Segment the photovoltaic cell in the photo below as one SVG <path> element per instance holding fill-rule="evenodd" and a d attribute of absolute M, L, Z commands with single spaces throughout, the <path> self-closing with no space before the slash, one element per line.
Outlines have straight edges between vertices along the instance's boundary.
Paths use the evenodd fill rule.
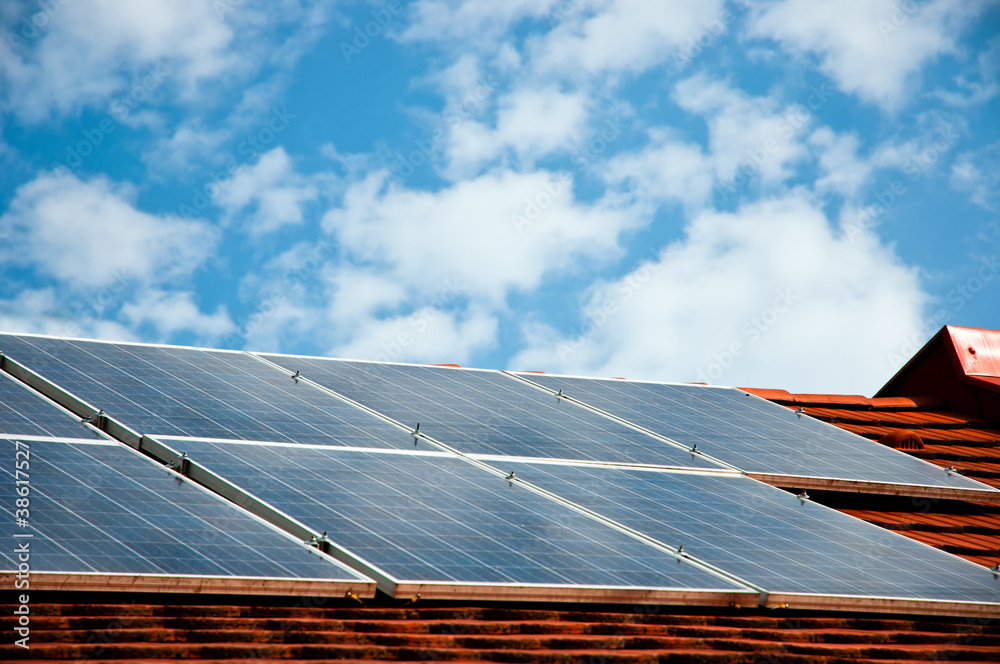
<path fill-rule="evenodd" d="M 548 375 L 518 374 L 532 382 L 575 399 L 690 447 L 697 445 L 699 451 L 749 472 L 987 490 L 991 487 L 957 475 L 950 475 L 938 467 L 828 424 L 732 388 L 567 377 Z"/>
<path fill-rule="evenodd" d="M 802 593 L 961 601 L 1000 602 L 1000 585 L 987 569 L 892 532 L 745 477 L 542 463 L 535 464 L 511 463 L 502 467 L 515 471 L 517 477 L 666 544 L 684 547 L 685 552 L 774 593 Z"/>
<path fill-rule="evenodd" d="M 559 585 L 738 590 L 737 586 L 578 513 L 446 453 L 366 452 L 323 447 L 195 441 L 184 441 L 191 459 L 311 528 L 328 531 L 331 541 L 400 581 L 432 581 L 477 584 L 550 584 Z"/>
<path fill-rule="evenodd" d="M 29 450 L 29 527 L 16 527 L 13 498 L 1 504 L 3 523 L 0 531 L 6 543 L 25 541 L 14 538 L 14 532 L 30 532 L 30 560 L 32 572 L 83 572 L 228 576 L 303 579 L 352 580 L 365 578 L 280 532 L 189 481 L 183 479 L 118 442 L 82 443 L 30 440 L 19 448 Z M 8 487 L 15 487 L 14 465 L 16 440 L 0 440 L 0 448 L 11 463 L 0 465 L 0 478 Z M 0 549 L 3 570 L 18 569 L 11 545 Z"/>
<path fill-rule="evenodd" d="M 60 408 L 4 372 L 0 371 L 0 434 L 28 436 L 43 436 L 100 439 L 100 435 L 82 423 L 79 419 Z"/>
<path fill-rule="evenodd" d="M 413 446 L 406 433 L 312 386 L 294 381 L 290 376 L 244 353 L 181 348 L 68 340 L 40 337 L 0 335 L 0 348 L 12 358 L 142 434 L 305 443 L 384 448 Z"/>
<path fill-rule="evenodd" d="M 316 358 L 261 355 L 291 371 L 300 370 L 306 378 L 409 426 L 419 423 L 421 432 L 462 452 L 474 453 L 713 468 L 718 465 L 572 404 L 560 401 L 498 372 L 436 367 L 357 362 Z"/>

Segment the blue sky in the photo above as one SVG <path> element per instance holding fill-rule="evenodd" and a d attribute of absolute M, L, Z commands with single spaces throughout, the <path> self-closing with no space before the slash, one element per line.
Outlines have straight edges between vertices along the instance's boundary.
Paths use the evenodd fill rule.
<path fill-rule="evenodd" d="M 881 1 L 559 0 L 368 2 L 215 0 L 199 3 L 92 0 L 0 1 L 0 267 L 0 330 L 335 356 L 818 391 L 873 394 L 943 323 L 1000 329 L 1000 3 L 969 0 Z"/>

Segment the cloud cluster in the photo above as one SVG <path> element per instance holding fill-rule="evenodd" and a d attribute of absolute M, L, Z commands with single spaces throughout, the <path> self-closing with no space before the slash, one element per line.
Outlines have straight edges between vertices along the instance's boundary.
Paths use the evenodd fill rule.
<path fill-rule="evenodd" d="M 834 81 L 840 89 L 889 110 L 898 110 L 916 85 L 921 68 L 936 57 L 957 52 L 956 41 L 962 31 L 983 10 L 984 2 L 960 0 L 939 0 L 899 2 L 895 0 L 848 0 L 836 3 L 818 3 L 807 0 L 774 0 L 760 3 L 750 30 L 752 35 L 774 39 L 786 50 L 797 55 L 818 57 L 820 69 Z"/>
<path fill-rule="evenodd" d="M 925 300 L 916 273 L 871 235 L 848 241 L 803 192 L 752 203 L 732 213 L 704 212 L 690 223 L 683 238 L 665 247 L 660 255 L 620 279 L 595 285 L 581 303 L 581 322 L 569 335 L 531 322 L 523 329 L 529 345 L 509 363 L 511 368 L 580 374 L 772 387 L 803 391 L 875 391 L 892 368 L 889 358 L 905 336 L 919 330 Z"/>
<path fill-rule="evenodd" d="M 135 325 L 150 322 L 159 338 L 167 338 L 177 330 L 195 330 L 201 338 L 212 338 L 227 326 L 224 309 L 207 318 L 194 306 L 191 293 L 167 293 L 161 289 L 167 285 L 190 285 L 190 275 L 212 257 L 220 240 L 218 231 L 206 223 L 144 212 L 136 207 L 137 190 L 128 184 L 117 184 L 102 176 L 84 181 L 69 173 L 45 173 L 18 188 L 0 223 L 8 235 L 0 248 L 0 263 L 29 269 L 55 284 L 45 289 L 29 289 L 13 299 L 0 304 L 10 326 L 19 329 L 40 325 L 29 321 L 49 321 L 40 326 L 47 331 L 57 328 L 64 334 L 111 334 L 117 338 L 128 336 L 126 324 L 105 322 L 129 297 L 135 300 L 123 312 L 126 321 Z"/>

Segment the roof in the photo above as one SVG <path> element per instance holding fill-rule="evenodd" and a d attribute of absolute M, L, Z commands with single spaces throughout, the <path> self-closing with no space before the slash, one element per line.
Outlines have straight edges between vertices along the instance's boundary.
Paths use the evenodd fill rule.
<path fill-rule="evenodd" d="M 33 656 L 51 660 L 108 657 L 119 661 L 179 658 L 308 660 L 321 658 L 522 661 L 652 661 L 665 655 L 685 661 L 750 662 L 949 659 L 957 662 L 995 660 L 1000 649 L 1000 626 L 974 619 L 912 616 L 905 620 L 868 615 L 738 607 L 727 609 L 652 606 L 538 605 L 488 603 L 408 602 L 379 597 L 362 606 L 344 599 L 193 598 L 120 594 L 112 604 L 100 593 L 65 595 L 49 592 L 35 595 L 32 611 Z M 1000 488 L 1000 410 L 993 410 L 991 398 L 1000 393 L 1000 332 L 945 327 L 875 396 L 789 393 L 785 390 L 742 388 L 758 396 L 988 484 Z M 810 490 L 814 500 L 987 567 L 1000 559 L 1000 506 L 963 501 Z M 18 654 L 9 643 L 0 646 L 4 657 Z M 974 361 L 958 352 L 962 347 L 976 349 Z M 13 627 L 13 618 L 2 618 L 0 624 Z"/>
<path fill-rule="evenodd" d="M 792 394 L 783 390 L 743 388 L 790 409 L 803 409 L 806 414 L 872 440 L 876 441 L 1000 489 L 1000 331 L 946 325 L 896 373 L 875 396 L 825 394 Z M 1000 560 L 1000 507 L 980 503 L 923 499 L 894 500 L 869 496 L 862 500 L 845 501 L 844 497 L 826 496 L 844 512 L 988 567 Z"/>
<path fill-rule="evenodd" d="M 205 605 L 200 602 L 166 604 L 141 598 L 137 602 L 35 605 L 31 610 L 32 658 L 48 661 L 110 660 L 122 664 L 180 659 L 304 661 L 308 660 L 501 661 L 531 664 L 574 662 L 625 664 L 665 661 L 774 664 L 790 662 L 899 661 L 949 660 L 957 664 L 997 659 L 1000 625 L 961 619 L 802 615 L 790 611 L 752 612 L 726 610 L 686 613 L 661 607 L 599 607 L 593 608 L 462 605 L 444 606 L 350 606 L 339 600 L 318 599 L 291 606 L 225 604 Z M 7 641 L 0 645 L 0 656 L 9 662 L 28 655 Z M 9 604 L 0 619 L 3 629 L 9 633 L 14 621 Z"/>
<path fill-rule="evenodd" d="M 880 441 L 943 468 L 952 467 L 959 473 L 1000 489 L 1000 421 L 962 413 L 949 409 L 943 400 L 935 396 L 866 398 L 858 395 L 792 394 L 782 390 L 742 388 L 793 410 L 803 408 L 806 414 L 872 440 Z M 959 501 L 940 501 L 924 498 L 894 500 L 866 495 L 863 500 L 847 506 L 843 499 L 832 502 L 844 512 L 989 567 L 995 564 L 1000 556 L 1000 506 Z M 893 441 L 918 440 L 922 449 L 908 449 Z"/>
<path fill-rule="evenodd" d="M 945 326 L 874 396 L 881 397 L 922 395 L 936 395 L 951 409 L 962 413 L 1000 420 L 1000 331 L 952 326 Z"/>

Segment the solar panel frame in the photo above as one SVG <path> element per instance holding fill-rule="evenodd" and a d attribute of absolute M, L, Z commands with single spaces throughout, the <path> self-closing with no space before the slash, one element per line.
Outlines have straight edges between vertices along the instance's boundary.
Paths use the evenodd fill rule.
<path fill-rule="evenodd" d="M 286 594 L 354 592 L 360 596 L 374 596 L 375 581 L 307 546 L 264 521 L 120 443 L 109 440 L 49 439 L 0 439 L 0 447 L 22 450 L 28 464 L 21 486 L 28 486 L 28 523 L 15 523 L 13 503 L 0 505 L 4 519 L 0 532 L 8 542 L 27 542 L 30 559 L 31 589 L 117 589 L 164 591 L 236 592 L 243 594 Z M 13 581 L 20 564 L 7 548 L 0 552 L 0 575 Z M 0 466 L 0 476 L 14 485 L 14 471 Z"/>
<path fill-rule="evenodd" d="M 496 371 L 436 366 L 372 362 L 257 353 L 260 357 L 289 371 L 302 370 L 303 378 L 406 426 L 417 427 L 430 439 L 446 447 L 468 454 L 497 454 L 626 463 L 645 463 L 669 466 L 715 468 L 724 467 L 703 456 L 690 455 L 683 447 L 558 399 L 544 399 L 542 391 Z"/>
<path fill-rule="evenodd" d="M 808 416 L 804 416 L 738 389 L 725 387 L 515 372 L 503 372 L 515 379 L 531 383 L 554 395 L 560 388 L 566 397 L 615 419 L 624 419 L 639 427 L 673 440 L 686 447 L 697 445 L 700 452 L 771 484 L 801 488 L 837 488 L 836 483 L 862 482 L 872 492 L 898 487 L 927 487 L 949 492 L 948 497 L 961 498 L 961 492 L 979 492 L 974 498 L 1000 498 L 1000 491 L 969 478 L 949 474 L 937 466 Z M 701 401 L 706 409 L 738 414 L 739 425 L 719 417 L 686 429 L 666 420 L 668 416 L 687 422 L 693 421 L 694 415 L 666 410 L 668 405 L 678 409 L 692 407 L 666 395 L 666 390 Z M 755 441 L 763 441 L 755 449 L 780 447 L 779 455 L 785 466 L 756 465 L 753 456 L 743 450 L 753 447 Z M 754 426 L 753 412 L 768 420 L 768 429 L 781 434 L 780 441 L 767 440 Z M 794 478 L 822 479 L 823 484 L 795 482 Z M 726 398 L 725 404 L 709 402 L 708 396 Z M 636 393 L 650 396 L 638 407 Z M 622 396 L 616 401 L 608 394 L 613 391 Z M 842 473 L 833 471 L 846 466 L 852 469 Z M 803 459 L 792 466 L 786 464 L 791 459 Z M 817 466 L 832 470 L 815 472 Z"/>
<path fill-rule="evenodd" d="M 645 586 L 573 582 L 495 576 L 512 573 L 505 565 L 484 566 L 473 557 L 468 562 L 479 571 L 449 562 L 450 569 L 473 575 L 459 580 L 444 573 L 431 579 L 425 568 L 424 575 L 407 579 L 407 564 L 376 559 L 387 554 L 413 556 L 414 539 L 431 537 L 431 532 L 408 525 L 399 515 L 450 484 L 444 479 L 433 485 L 411 482 L 413 495 L 407 496 L 398 491 L 375 506 L 358 503 L 365 492 L 348 493 L 328 479 L 365 476 L 359 468 L 373 459 L 393 459 L 403 465 L 383 464 L 382 468 L 408 474 L 413 480 L 413 465 L 432 458 L 429 473 L 448 474 L 440 469 L 443 465 L 495 487 L 509 488 L 510 484 L 457 455 L 442 451 L 352 450 L 332 447 L 229 441 L 172 440 L 162 442 L 188 449 L 191 462 L 224 478 L 239 494 L 250 495 L 313 530 L 329 530 L 335 545 L 331 553 L 377 580 L 382 591 L 401 598 L 418 591 L 426 598 L 517 599 L 548 601 L 606 601 L 727 605 L 732 602 L 757 603 L 756 591 L 694 565 L 695 574 L 715 584 L 708 588 Z M 532 508 L 557 513 L 575 520 L 576 527 L 599 533 L 619 547 L 626 546 L 646 557 L 677 563 L 677 558 L 544 498 L 523 493 L 520 500 L 529 500 Z M 465 510 L 469 518 L 493 519 L 497 528 L 505 524 L 493 514 L 502 506 L 511 507 L 502 494 L 487 494 L 490 498 L 478 512 Z M 338 460 L 338 470 L 319 470 L 323 461 L 312 457 L 307 465 L 288 460 L 310 455 Z M 468 526 L 453 519 L 439 522 L 462 531 L 461 537 L 481 538 L 483 534 L 466 532 Z M 441 501 L 441 513 L 470 505 L 467 500 Z M 252 445 L 271 455 L 266 461 L 249 462 L 255 454 Z M 446 542 L 442 549 L 449 557 L 462 552 Z M 339 516 L 336 510 L 359 510 L 353 517 Z M 494 542 L 479 552 L 508 548 Z M 347 527 L 358 529 L 351 536 L 360 539 L 345 541 Z M 322 500 L 309 498 L 307 493 L 323 491 Z M 369 473 L 362 483 L 386 475 Z M 549 524 L 553 533 L 566 531 L 562 526 Z M 522 553 L 512 551 L 506 554 L 524 560 Z M 552 547 L 535 537 L 535 546 Z M 540 549 L 530 555 L 538 560 L 543 559 Z M 302 489 L 288 490 L 289 482 Z M 386 533 L 397 543 L 387 544 Z"/>

